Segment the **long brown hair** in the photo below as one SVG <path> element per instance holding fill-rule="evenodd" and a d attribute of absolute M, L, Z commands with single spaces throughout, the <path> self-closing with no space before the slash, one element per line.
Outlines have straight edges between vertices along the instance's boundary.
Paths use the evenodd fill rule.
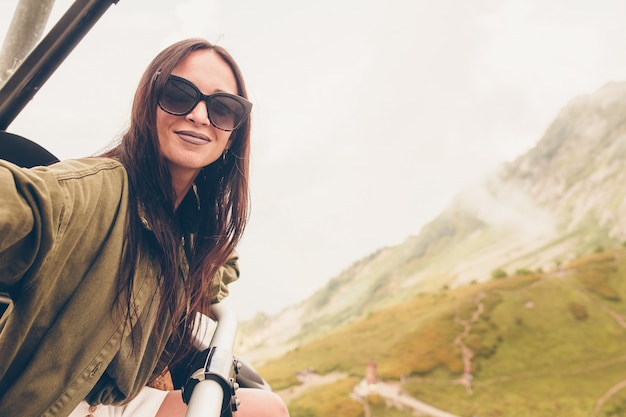
<path fill-rule="evenodd" d="M 130 210 L 126 230 L 125 254 L 122 260 L 118 289 L 127 296 L 127 305 L 130 311 L 135 265 L 141 248 L 146 248 L 160 263 L 158 320 L 172 318 L 169 358 L 182 356 L 190 351 L 189 335 L 193 324 L 194 311 L 209 313 L 212 278 L 233 252 L 243 232 L 248 218 L 249 200 L 248 180 L 250 145 L 250 117 L 230 137 L 230 146 L 224 157 L 203 168 L 195 181 L 192 199 L 199 208 L 194 220 L 193 249 L 186 244 L 189 272 L 181 295 L 179 277 L 181 241 L 187 236 L 175 214 L 175 196 L 169 171 L 160 151 L 156 123 L 158 93 L 174 68 L 190 54 L 198 50 L 211 50 L 218 54 L 230 67 L 236 80 L 239 95 L 248 98 L 241 70 L 227 51 L 202 39 L 187 39 L 169 46 L 155 57 L 143 74 L 134 97 L 129 128 L 123 135 L 120 143 L 104 155 L 119 159 L 127 170 L 129 179 Z"/>

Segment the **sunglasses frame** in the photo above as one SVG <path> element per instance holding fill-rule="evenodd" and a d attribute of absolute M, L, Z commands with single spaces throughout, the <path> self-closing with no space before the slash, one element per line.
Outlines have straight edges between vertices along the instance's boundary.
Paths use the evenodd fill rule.
<path fill-rule="evenodd" d="M 252 108 L 252 103 L 246 99 L 238 95 L 222 92 L 218 92 L 207 95 L 202 93 L 195 84 L 185 78 L 171 74 L 165 83 L 172 81 L 180 82 L 190 87 L 197 95 L 195 102 L 186 112 L 174 112 L 164 107 L 161 101 L 165 84 L 158 94 L 157 101 L 160 108 L 166 113 L 177 116 L 184 116 L 192 112 L 201 101 L 204 101 L 207 109 L 207 116 L 212 126 L 224 131 L 231 132 L 241 127 L 248 117 Z M 213 119 L 209 110 L 211 101 L 219 97 L 226 97 L 235 101 L 242 105 L 244 112 L 241 118 L 232 129 L 226 129 L 216 124 Z M 160 74 L 159 70 L 154 76 L 154 83 Z"/>

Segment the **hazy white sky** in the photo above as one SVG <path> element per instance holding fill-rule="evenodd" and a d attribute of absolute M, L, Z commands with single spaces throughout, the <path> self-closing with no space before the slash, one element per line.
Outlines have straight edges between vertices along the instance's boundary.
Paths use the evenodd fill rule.
<path fill-rule="evenodd" d="M 141 73 L 155 54 L 170 43 L 186 37 L 202 36 L 227 48 L 241 65 L 255 106 L 253 112 L 252 213 L 247 233 L 240 247 L 242 279 L 232 286 L 232 305 L 243 319 L 259 311 L 273 313 L 304 299 L 353 262 L 382 247 L 399 243 L 437 215 L 464 185 L 532 147 L 561 108 L 576 95 L 593 92 L 609 81 L 626 81 L 626 2 L 619 0 L 444 0 L 437 2 L 418 0 L 322 0 L 315 2 L 284 0 L 180 0 L 120 0 L 99 22 L 8 130 L 33 138 L 64 159 L 94 154 L 126 126 L 132 95 Z M 4 35 L 17 0 L 0 2 L 0 36 Z M 65 9 L 68 0 L 57 0 L 55 11 Z"/>

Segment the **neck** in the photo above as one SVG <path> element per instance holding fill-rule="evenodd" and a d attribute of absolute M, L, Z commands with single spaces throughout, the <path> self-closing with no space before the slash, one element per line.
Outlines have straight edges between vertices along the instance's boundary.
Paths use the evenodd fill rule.
<path fill-rule="evenodd" d="M 174 209 L 177 209 L 180 204 L 190 189 L 199 171 L 198 169 L 194 171 L 176 172 L 171 172 L 172 180 L 172 185 L 174 190 L 175 196 Z"/>

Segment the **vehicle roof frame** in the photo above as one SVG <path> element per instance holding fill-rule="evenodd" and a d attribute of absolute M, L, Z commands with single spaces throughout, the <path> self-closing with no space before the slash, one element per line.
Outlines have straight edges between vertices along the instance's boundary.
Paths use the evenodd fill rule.
<path fill-rule="evenodd" d="M 111 5 L 117 4 L 120 0 L 76 0 L 47 34 L 42 39 L 28 55 L 21 64 L 0 89 L 0 131 L 6 130 L 27 104 L 82 39 Z"/>

